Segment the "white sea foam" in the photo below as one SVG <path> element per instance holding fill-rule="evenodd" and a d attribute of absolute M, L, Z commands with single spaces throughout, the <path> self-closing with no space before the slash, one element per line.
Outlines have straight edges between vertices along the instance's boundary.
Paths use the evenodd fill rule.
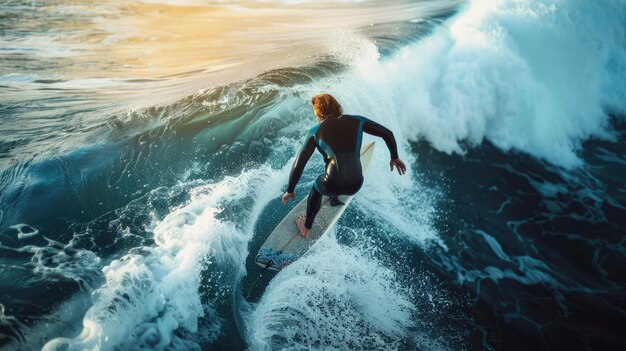
<path fill-rule="evenodd" d="M 436 190 L 426 188 L 419 182 L 419 178 L 409 166 L 418 163 L 406 148 L 403 157 L 409 168 L 408 173 L 400 176 L 395 169 L 391 172 L 389 164 L 390 155 L 384 143 L 380 139 L 369 136 L 364 136 L 364 143 L 373 140 L 377 140 L 377 149 L 365 177 L 364 185 L 355 198 L 355 204 L 371 218 L 378 221 L 379 228 L 386 228 L 387 233 L 397 233 L 417 245 L 424 247 L 434 243 L 445 249 L 445 244 L 440 239 L 432 224 L 432 220 L 436 214 L 436 204 L 439 195 Z"/>
<path fill-rule="evenodd" d="M 319 241 L 311 252 L 285 269 L 273 279 L 251 317 L 249 326 L 250 348 L 257 350 L 294 349 L 344 350 L 349 349 L 392 349 L 398 346 L 414 323 L 411 318 L 415 308 L 411 302 L 407 292 L 398 282 L 393 271 L 364 256 L 362 251 L 339 245 L 334 236 L 328 235 Z"/>
<path fill-rule="evenodd" d="M 391 58 L 381 60 L 375 55 L 364 55 L 352 71 L 339 78 L 309 86 L 307 92 L 329 91 L 344 102 L 347 112 L 359 113 L 380 120 L 409 140 L 424 138 L 440 151 L 464 153 L 467 145 L 475 147 L 487 139 L 503 150 L 515 149 L 564 167 L 574 167 L 582 164 L 578 154 L 582 142 L 590 138 L 612 139 L 609 113 L 620 117 L 626 114 L 626 9 L 623 1 L 564 1 L 534 0 L 514 1 L 473 0 L 460 13 L 425 39 L 402 49 Z M 352 51 L 352 47 L 346 45 L 345 50 Z"/>
<path fill-rule="evenodd" d="M 14 229 L 18 232 L 17 235 L 18 239 L 23 240 L 23 239 L 27 239 L 35 237 L 39 234 L 39 230 L 27 224 L 26 224 L 21 223 L 8 227 Z"/>
<path fill-rule="evenodd" d="M 252 234 L 252 228 L 262 208 L 270 198 L 276 197 L 285 179 L 276 175 L 286 173 L 266 166 L 256 170 L 246 171 L 235 177 L 227 177 L 218 183 L 196 186 L 192 189 L 190 203 L 174 210 L 155 226 L 153 231 L 156 245 L 128 254 L 112 262 L 103 269 L 106 281 L 94 294 L 93 305 L 84 316 L 82 333 L 74 339 L 57 338 L 45 345 L 44 350 L 73 349 L 92 349 L 107 350 L 116 348 L 129 349 L 147 348 L 154 349 L 181 349 L 200 348 L 195 342 L 178 337 L 173 331 L 196 333 L 198 318 L 212 315 L 211 306 L 202 305 L 200 297 L 200 272 L 211 264 L 210 269 L 240 269 L 247 255 L 246 245 Z M 240 222 L 217 218 L 229 203 L 251 199 L 252 206 Z M 207 330 L 203 330 L 205 341 L 211 341 L 211 336 L 216 337 L 220 327 L 220 320 L 216 318 Z"/>

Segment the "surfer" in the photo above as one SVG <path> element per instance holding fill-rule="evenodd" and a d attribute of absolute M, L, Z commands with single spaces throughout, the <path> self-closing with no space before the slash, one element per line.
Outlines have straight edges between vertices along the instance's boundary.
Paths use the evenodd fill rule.
<path fill-rule="evenodd" d="M 289 199 L 295 200 L 294 189 L 302 174 L 306 164 L 316 148 L 322 155 L 326 164 L 325 173 L 319 176 L 314 183 L 308 197 L 306 214 L 300 215 L 296 220 L 296 224 L 302 236 L 306 238 L 315 218 L 321 207 L 322 195 L 329 196 L 331 206 L 343 205 L 338 199 L 338 195 L 353 195 L 360 189 L 363 183 L 363 178 L 360 157 L 361 142 L 363 132 L 383 138 L 391 154 L 390 169 L 393 173 L 394 166 L 400 175 L 406 173 L 406 166 L 398 156 L 396 141 L 391 131 L 383 126 L 362 116 L 343 114 L 343 108 L 334 97 L 328 94 L 319 94 L 312 98 L 311 103 L 318 123 L 309 130 L 304 145 L 297 156 L 290 173 L 288 187 L 281 200 L 285 205 Z"/>

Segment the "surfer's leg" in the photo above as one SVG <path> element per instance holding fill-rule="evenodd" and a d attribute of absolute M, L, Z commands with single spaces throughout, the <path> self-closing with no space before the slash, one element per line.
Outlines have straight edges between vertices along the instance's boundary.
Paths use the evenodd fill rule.
<path fill-rule="evenodd" d="M 300 230 L 301 236 L 308 237 L 308 230 L 312 228 L 313 222 L 321 207 L 323 195 L 336 197 L 338 195 L 328 190 L 328 185 L 325 181 L 325 175 L 320 175 L 316 180 L 311 190 L 308 198 L 306 216 L 297 218 L 296 222 Z"/>
<path fill-rule="evenodd" d="M 307 205 L 306 219 L 304 225 L 307 229 L 311 229 L 314 220 L 321 207 L 321 203 L 323 197 L 321 193 L 317 191 L 315 186 L 313 186 L 310 193 L 308 198 Z"/>

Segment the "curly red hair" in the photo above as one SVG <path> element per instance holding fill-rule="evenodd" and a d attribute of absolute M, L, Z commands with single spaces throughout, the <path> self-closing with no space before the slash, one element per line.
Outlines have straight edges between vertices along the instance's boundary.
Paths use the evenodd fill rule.
<path fill-rule="evenodd" d="M 319 94 L 313 97 L 311 101 L 312 106 L 315 113 L 319 120 L 324 120 L 327 118 L 338 117 L 343 114 L 343 108 L 335 98 L 329 94 L 323 93 L 325 94 Z"/>

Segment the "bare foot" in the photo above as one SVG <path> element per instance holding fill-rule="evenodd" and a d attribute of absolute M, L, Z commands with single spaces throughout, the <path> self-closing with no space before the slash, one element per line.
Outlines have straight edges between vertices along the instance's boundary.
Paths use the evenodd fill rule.
<path fill-rule="evenodd" d="M 305 215 L 299 215 L 296 220 L 296 224 L 300 232 L 300 235 L 305 238 L 308 238 L 309 233 L 309 229 L 305 227 L 305 222 L 306 218 Z"/>

